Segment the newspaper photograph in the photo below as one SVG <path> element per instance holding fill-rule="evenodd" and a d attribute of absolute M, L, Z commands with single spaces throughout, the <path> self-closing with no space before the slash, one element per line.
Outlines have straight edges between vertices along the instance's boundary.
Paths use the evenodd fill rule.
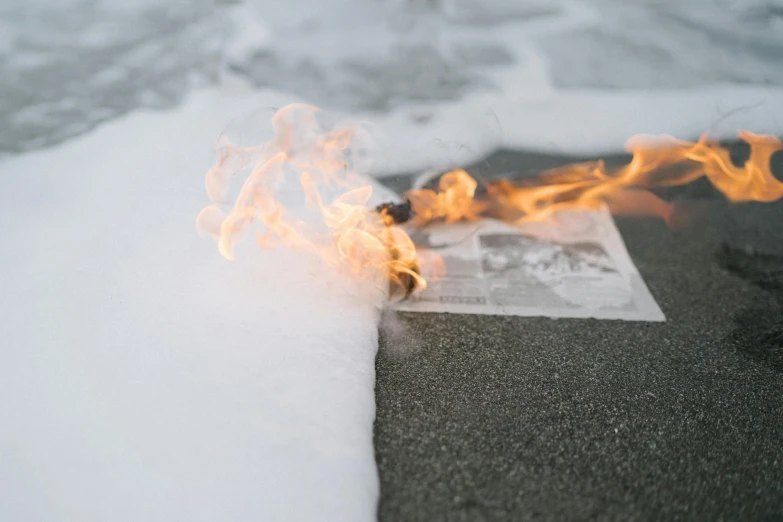
<path fill-rule="evenodd" d="M 434 225 L 410 232 L 418 248 L 426 248 L 438 260 L 442 274 L 424 274 L 428 282 L 426 289 L 395 305 L 398 311 L 588 318 L 651 321 L 665 321 L 665 317 L 633 264 L 608 209 L 591 211 L 580 210 L 558 212 L 546 220 L 518 227 L 491 220 Z"/>

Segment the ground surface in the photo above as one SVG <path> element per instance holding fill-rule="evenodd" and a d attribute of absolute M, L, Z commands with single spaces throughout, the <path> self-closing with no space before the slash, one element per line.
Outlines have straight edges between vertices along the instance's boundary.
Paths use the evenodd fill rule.
<path fill-rule="evenodd" d="M 438 314 L 399 314 L 385 320 L 377 362 L 375 446 L 381 479 L 380 520 L 576 520 L 592 518 L 623 520 L 701 519 L 706 520 L 775 520 L 783 518 L 783 404 L 783 226 L 783 204 L 729 206 L 716 199 L 707 186 L 698 185 L 675 194 L 678 199 L 713 199 L 707 213 L 678 232 L 653 219 L 617 219 L 618 225 L 634 261 L 668 319 L 665 323 L 502 317 Z M 476 168 L 485 178 L 510 169 L 528 172 L 568 160 L 539 154 L 501 153 Z M 407 180 L 400 177 L 396 188 L 403 188 Z"/>

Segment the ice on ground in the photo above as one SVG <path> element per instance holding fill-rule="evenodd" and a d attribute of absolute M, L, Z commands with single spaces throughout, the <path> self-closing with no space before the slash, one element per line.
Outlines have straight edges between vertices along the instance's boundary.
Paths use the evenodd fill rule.
<path fill-rule="evenodd" d="M 212 238 L 197 236 L 194 219 L 207 199 L 203 176 L 212 161 L 210 152 L 223 125 L 252 102 L 244 94 L 207 91 L 192 96 L 177 111 L 140 112 L 107 125 L 89 135 L 48 150 L 7 160 L 0 165 L 4 188 L 0 196 L 0 267 L 0 316 L 4 330 L 0 364 L 0 520 L 109 520 L 116 521 L 317 520 L 374 521 L 379 487 L 371 438 L 374 413 L 374 358 L 377 347 L 378 294 L 362 293 L 307 255 L 283 251 L 261 252 L 251 245 L 238 251 L 235 263 L 221 258 Z M 290 100 L 267 95 L 266 102 L 281 104 Z"/>

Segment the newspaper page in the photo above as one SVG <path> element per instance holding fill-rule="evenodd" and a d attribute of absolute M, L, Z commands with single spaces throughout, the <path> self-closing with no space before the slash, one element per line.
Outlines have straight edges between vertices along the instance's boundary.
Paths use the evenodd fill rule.
<path fill-rule="evenodd" d="M 395 305 L 395 309 L 401 311 L 587 318 L 653 321 L 665 321 L 665 317 L 633 264 L 609 211 L 604 209 L 594 211 L 580 210 L 558 212 L 546 220 L 518 227 L 491 220 L 434 225 L 418 230 L 408 230 L 418 247 L 424 247 L 440 258 L 443 274 L 434 279 L 430 278 L 426 289 Z"/>

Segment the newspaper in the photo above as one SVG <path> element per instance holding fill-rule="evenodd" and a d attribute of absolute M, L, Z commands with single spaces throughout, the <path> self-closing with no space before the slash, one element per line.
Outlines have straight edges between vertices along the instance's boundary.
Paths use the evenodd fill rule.
<path fill-rule="evenodd" d="M 426 289 L 393 306 L 400 311 L 588 318 L 651 321 L 665 321 L 665 317 L 633 264 L 608 209 L 592 211 L 580 210 L 558 212 L 546 220 L 517 227 L 493 220 L 434 225 L 418 230 L 408 230 L 418 247 L 424 247 L 439 258 L 446 271 L 434 280 L 431 273 Z"/>

